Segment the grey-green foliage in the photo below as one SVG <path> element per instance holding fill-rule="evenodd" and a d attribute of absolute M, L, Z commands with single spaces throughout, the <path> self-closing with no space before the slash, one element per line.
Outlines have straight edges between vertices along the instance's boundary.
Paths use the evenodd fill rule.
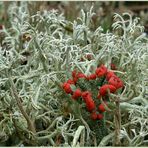
<path fill-rule="evenodd" d="M 20 7 L 17 7 L 15 1 L 8 9 L 11 23 L 11 28 L 2 30 L 5 34 L 5 39 L 2 41 L 7 45 L 0 47 L 0 113 L 2 113 L 2 117 L 0 123 L 1 134 L 2 138 L 1 143 L 7 141 L 9 136 L 15 134 L 14 119 L 20 130 L 31 135 L 27 128 L 27 124 L 19 109 L 15 100 L 10 92 L 10 87 L 8 76 L 8 72 L 14 81 L 16 87 L 24 108 L 31 118 L 32 120 L 36 121 L 40 120 L 37 125 L 39 129 L 35 135 L 39 141 L 43 138 L 43 146 L 47 141 L 49 145 L 55 146 L 55 138 L 59 133 L 63 136 L 60 146 L 79 145 L 78 140 L 76 143 L 76 132 L 80 137 L 80 133 L 76 129 L 81 130 L 76 126 L 72 125 L 77 122 L 71 115 L 65 119 L 61 111 L 63 104 L 67 98 L 57 84 L 63 82 L 69 78 L 73 69 L 77 68 L 86 74 L 91 74 L 98 64 L 103 63 L 110 69 L 110 62 L 114 62 L 118 68 L 115 72 L 121 77 L 125 84 L 125 88 L 122 94 L 118 94 L 122 101 L 121 104 L 121 110 L 123 114 L 122 120 L 124 121 L 124 112 L 129 112 L 130 114 L 128 121 L 131 125 L 141 125 L 141 127 L 136 127 L 138 137 L 143 132 L 142 136 L 145 137 L 148 129 L 145 127 L 147 123 L 148 104 L 147 91 L 147 76 L 148 42 L 146 36 L 143 31 L 143 26 L 140 25 L 137 18 L 133 19 L 130 14 L 124 14 L 121 17 L 119 14 L 115 14 L 115 22 L 112 26 L 114 32 L 108 32 L 104 34 L 102 28 L 98 26 L 98 27 L 93 33 L 90 28 L 91 25 L 92 7 L 89 12 L 82 11 L 82 16 L 73 22 L 66 21 L 63 15 L 58 13 L 56 10 L 50 11 L 37 12 L 34 16 L 30 16 L 28 11 L 26 2 L 20 2 Z M 129 146 L 137 146 L 146 144 L 145 143 L 144 137 L 140 142 L 135 140 L 134 141 L 134 136 L 129 139 Z M 25 33 L 29 33 L 32 39 L 28 42 L 22 42 L 20 36 Z M 121 132 L 121 139 L 128 139 L 126 128 L 122 125 L 123 129 Z M 82 135 L 80 144 L 85 145 L 85 138 L 85 131 L 81 129 Z M 72 32 L 69 33 L 64 27 L 72 26 Z M 84 55 L 91 54 L 93 59 L 89 61 Z M 21 64 L 22 60 L 28 60 L 26 65 Z M 14 144 L 17 145 L 24 144 L 21 140 Z M 110 143 L 114 137 L 106 138 Z M 25 52 L 29 52 L 29 56 L 22 55 Z M 42 122 L 47 129 L 43 129 Z M 80 61 L 82 56 L 85 61 Z M 125 16 L 129 17 L 128 19 L 124 19 Z M 140 124 L 143 120 L 145 124 Z M 140 110 L 140 114 L 135 114 L 139 112 Z M 107 141 L 103 142 L 104 143 L 108 143 Z M 89 136 L 89 132 L 86 135 Z"/>

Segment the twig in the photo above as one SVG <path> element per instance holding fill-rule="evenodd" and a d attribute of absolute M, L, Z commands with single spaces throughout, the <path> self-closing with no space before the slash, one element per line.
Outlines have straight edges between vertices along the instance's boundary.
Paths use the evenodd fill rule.
<path fill-rule="evenodd" d="M 117 108 L 115 112 L 115 134 L 114 145 L 116 146 L 120 146 L 121 142 L 120 141 L 120 136 L 121 122 L 121 118 L 120 105 L 119 98 L 117 98 L 116 104 Z"/>
<path fill-rule="evenodd" d="M 12 96 L 14 96 L 14 97 L 16 100 L 18 107 L 20 110 L 22 114 L 26 120 L 28 125 L 28 129 L 33 133 L 36 133 L 36 130 L 33 123 L 31 119 L 24 109 L 22 104 L 21 101 L 20 97 L 18 95 L 17 90 L 11 77 L 9 75 L 9 82 L 11 87 L 10 88 Z"/>

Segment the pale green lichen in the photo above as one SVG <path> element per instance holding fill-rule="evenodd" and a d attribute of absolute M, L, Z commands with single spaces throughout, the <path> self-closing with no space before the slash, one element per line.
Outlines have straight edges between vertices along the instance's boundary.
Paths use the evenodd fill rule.
<path fill-rule="evenodd" d="M 120 97 L 121 122 L 120 137 L 118 137 L 121 141 L 121 146 L 146 146 L 148 142 L 146 138 L 148 131 L 147 127 L 148 121 L 148 105 L 147 78 L 148 40 L 146 35 L 143 31 L 143 26 L 141 26 L 137 18 L 133 19 L 130 14 L 126 13 L 122 15 L 116 14 L 114 16 L 115 21 L 112 26 L 113 30 L 112 32 L 103 33 L 103 29 L 99 27 L 94 31 L 90 30 L 91 22 L 91 17 L 94 15 L 92 7 L 89 12 L 82 11 L 80 18 L 72 22 L 65 20 L 64 16 L 56 11 L 44 11 L 30 16 L 26 2 L 20 2 L 20 7 L 16 7 L 16 2 L 13 2 L 8 9 L 11 25 L 10 29 L 5 28 L 1 32 L 5 33 L 5 37 L 0 48 L 0 136 L 0 145 L 6 145 L 6 143 L 12 141 L 12 145 L 31 145 L 38 146 L 42 145 L 49 146 L 96 146 L 95 138 L 91 128 L 89 129 L 87 122 L 83 118 L 74 117 L 67 104 L 72 103 L 69 97 L 65 95 L 59 85 L 69 78 L 73 69 L 77 68 L 86 74 L 91 74 L 98 64 L 103 63 L 109 68 L 111 62 L 115 63 L 118 68 L 115 72 L 121 77 L 125 84 L 125 90 L 113 97 Z M 112 146 L 115 136 L 112 136 L 116 126 L 110 120 L 112 126 L 108 130 L 110 131 L 109 135 L 103 138 L 99 145 L 104 146 L 108 145 Z M 20 36 L 25 33 L 30 33 L 31 40 L 23 43 Z M 16 96 L 19 96 L 19 102 L 30 119 L 26 119 L 17 104 Z M 35 131 L 28 127 L 30 120 L 35 126 Z M 89 54 L 93 55 L 92 61 L 84 57 Z M 77 110 L 75 103 L 71 108 Z M 9 77 L 12 79 L 13 83 L 10 84 Z M 15 89 L 17 95 L 12 93 Z M 80 61 L 83 56 L 84 61 Z M 24 65 L 23 61 L 28 61 Z M 79 112 L 78 114 L 84 115 Z M 60 139 L 59 143 L 56 142 Z"/>

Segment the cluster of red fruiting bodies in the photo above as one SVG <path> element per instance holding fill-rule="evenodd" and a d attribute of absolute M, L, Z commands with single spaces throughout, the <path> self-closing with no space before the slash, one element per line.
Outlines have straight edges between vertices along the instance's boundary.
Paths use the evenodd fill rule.
<path fill-rule="evenodd" d="M 103 65 L 101 65 L 101 66 L 97 68 L 93 74 L 87 76 L 84 74 L 75 70 L 72 73 L 72 79 L 70 79 L 66 82 L 62 84 L 62 87 L 67 94 L 71 94 L 73 99 L 76 100 L 80 98 L 82 98 L 84 101 L 86 105 L 87 110 L 91 113 L 91 118 L 94 120 L 99 119 L 100 121 L 103 117 L 103 112 L 107 111 L 106 110 L 104 104 L 100 104 L 98 108 L 97 109 L 99 112 L 98 114 L 96 110 L 96 106 L 96 105 L 93 99 L 92 94 L 90 91 L 81 91 L 81 89 L 80 88 L 76 89 L 73 89 L 72 85 L 76 85 L 78 80 L 81 78 L 85 79 L 89 81 L 90 80 L 95 80 L 98 78 L 105 77 L 107 84 L 102 85 L 99 90 L 97 98 L 99 99 L 102 97 L 106 96 L 109 93 L 107 92 L 114 93 L 115 93 L 117 89 L 122 88 L 124 84 L 123 84 L 122 80 L 118 77 L 117 77 L 113 71 L 109 70 Z M 106 107 L 107 106 L 107 102 L 105 102 Z"/>

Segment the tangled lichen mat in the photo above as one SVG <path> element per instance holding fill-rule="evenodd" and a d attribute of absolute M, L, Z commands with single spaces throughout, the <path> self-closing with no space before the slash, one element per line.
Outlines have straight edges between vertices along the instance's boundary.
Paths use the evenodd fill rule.
<path fill-rule="evenodd" d="M 50 10 L 46 9 L 38 11 L 32 11 L 36 8 L 33 2 L 11 2 L 7 10 L 7 15 L 8 19 L 4 21 L 0 20 L 0 146 L 51 146 L 60 147 L 119 146 L 148 146 L 148 93 L 147 89 L 148 83 L 148 39 L 143 27 L 139 18 L 129 13 L 113 14 L 111 27 L 106 30 L 102 25 L 95 26 L 93 20 L 95 15 L 93 6 L 82 9 L 77 17 L 72 21 L 68 19 L 59 11 L 55 9 Z M 0 2 L 0 13 L 5 10 L 2 2 Z"/>

